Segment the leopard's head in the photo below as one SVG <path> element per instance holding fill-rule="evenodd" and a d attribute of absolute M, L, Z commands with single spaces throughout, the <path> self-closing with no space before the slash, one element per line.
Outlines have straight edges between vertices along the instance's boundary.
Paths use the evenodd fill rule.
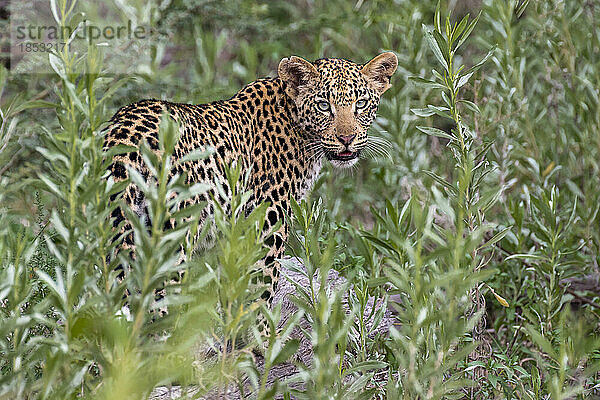
<path fill-rule="evenodd" d="M 349 167 L 355 164 L 368 142 L 367 130 L 375 119 L 380 97 L 390 86 L 390 78 L 397 68 L 398 62 L 395 53 L 387 52 L 379 55 L 364 65 L 360 65 L 344 59 L 321 59 L 311 63 L 301 58 L 294 56 L 281 60 L 278 69 L 279 77 L 285 82 L 286 92 L 297 107 L 297 122 L 309 136 L 308 150 L 316 159 L 325 156 L 337 167 Z"/>

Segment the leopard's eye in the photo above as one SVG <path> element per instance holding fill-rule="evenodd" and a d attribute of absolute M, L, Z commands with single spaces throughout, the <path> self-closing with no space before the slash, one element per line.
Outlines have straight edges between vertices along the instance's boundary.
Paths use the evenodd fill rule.
<path fill-rule="evenodd" d="M 364 108 L 367 104 L 367 101 L 364 99 L 359 99 L 355 104 L 356 110 Z"/>
<path fill-rule="evenodd" d="M 330 110 L 330 103 L 326 101 L 318 101 L 317 104 L 317 108 L 321 111 L 326 112 Z"/>

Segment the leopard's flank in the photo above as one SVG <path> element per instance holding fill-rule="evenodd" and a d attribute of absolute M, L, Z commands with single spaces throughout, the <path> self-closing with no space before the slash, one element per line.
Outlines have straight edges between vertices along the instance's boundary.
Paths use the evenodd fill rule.
<path fill-rule="evenodd" d="M 390 86 L 390 79 L 397 67 L 397 56 L 387 51 L 363 65 L 342 59 L 321 59 L 312 63 L 294 56 L 281 60 L 276 78 L 258 80 L 248 85 L 228 100 L 199 105 L 179 104 L 157 100 L 144 100 L 122 108 L 112 118 L 105 137 L 105 148 L 123 144 L 136 147 L 145 140 L 153 150 L 159 151 L 158 134 L 161 116 L 167 115 L 176 120 L 180 128 L 180 135 L 172 156 L 173 165 L 191 151 L 211 147 L 216 151 L 207 159 L 184 162 L 173 169 L 172 174 L 186 174 L 188 183 L 208 183 L 212 188 L 208 193 L 189 200 L 188 204 L 216 199 L 227 211 L 229 199 L 222 197 L 216 187 L 217 180 L 227 193 L 231 193 L 225 175 L 225 166 L 235 161 L 241 164 L 242 174 L 249 173 L 249 188 L 253 193 L 250 208 L 265 201 L 269 203 L 265 233 L 281 221 L 281 225 L 274 235 L 267 240 L 270 249 L 264 263 L 264 281 L 268 287 L 263 297 L 269 302 L 278 279 L 277 263 L 273 261 L 282 256 L 289 231 L 283 214 L 290 212 L 290 197 L 298 201 L 307 195 L 318 176 L 324 159 L 328 160 L 335 166 L 345 168 L 354 165 L 369 142 L 367 130 L 374 120 L 381 96 Z M 128 179 L 127 164 L 148 178 L 149 173 L 139 152 L 132 152 L 115 156 L 109 171 L 116 182 Z M 126 202 L 140 217 L 147 213 L 144 196 L 132 182 L 122 195 Z M 126 219 L 123 211 L 117 208 L 113 214 L 115 227 Z M 204 224 L 211 220 L 213 207 L 205 207 L 200 219 Z M 125 246 L 134 244 L 130 235 L 125 237 Z M 130 229 L 130 224 L 125 224 L 123 231 Z"/>

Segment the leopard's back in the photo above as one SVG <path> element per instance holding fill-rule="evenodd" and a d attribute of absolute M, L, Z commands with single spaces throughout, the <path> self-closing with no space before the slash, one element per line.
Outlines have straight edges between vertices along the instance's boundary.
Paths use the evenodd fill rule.
<path fill-rule="evenodd" d="M 138 150 L 114 156 L 109 168 L 112 178 L 118 182 L 129 178 L 128 167 L 136 170 L 147 182 L 153 178 L 150 169 L 146 166 L 139 149 L 140 144 L 145 141 L 150 149 L 160 156 L 159 133 L 162 118 L 170 117 L 179 128 L 179 137 L 172 154 L 170 178 L 176 174 L 184 176 L 187 184 L 205 183 L 211 187 L 208 191 L 188 199 L 181 206 L 185 207 L 200 202 L 207 203 L 200 216 L 201 224 L 211 219 L 214 210 L 212 200 L 217 201 L 227 210 L 229 206 L 228 201 L 216 187 L 219 183 L 227 193 L 229 189 L 225 175 L 225 166 L 236 160 L 240 161 L 244 170 L 250 167 L 249 155 L 252 142 L 242 139 L 243 125 L 249 121 L 243 113 L 233 113 L 229 106 L 223 102 L 200 105 L 174 103 L 158 100 L 144 100 L 121 108 L 112 118 L 105 135 L 105 149 L 120 145 L 132 146 Z M 134 183 L 130 183 L 123 192 L 123 200 L 138 216 L 143 217 L 150 223 L 146 201 L 144 195 Z M 178 162 L 191 151 L 212 149 L 213 153 L 203 159 Z M 113 223 L 116 227 L 126 219 L 124 211 L 118 208 L 113 213 Z M 133 246 L 133 238 L 131 233 L 124 238 L 126 246 Z M 131 229 L 131 224 L 127 223 L 122 228 L 123 232 Z"/>

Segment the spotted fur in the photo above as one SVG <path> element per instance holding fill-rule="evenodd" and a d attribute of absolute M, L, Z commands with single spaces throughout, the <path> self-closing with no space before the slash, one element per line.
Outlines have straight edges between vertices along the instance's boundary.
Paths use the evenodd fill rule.
<path fill-rule="evenodd" d="M 318 176 L 324 157 L 339 167 L 351 167 L 367 144 L 367 130 L 374 120 L 380 97 L 390 86 L 390 79 L 397 66 L 397 57 L 392 53 L 383 53 L 364 65 L 341 59 L 321 59 L 311 63 L 295 56 L 282 59 L 278 68 L 278 77 L 258 80 L 246 86 L 230 99 L 201 105 L 179 104 L 157 100 L 144 100 L 122 108 L 112 118 L 105 137 L 105 149 L 120 144 L 138 146 L 144 139 L 155 152 L 159 151 L 158 132 L 161 116 L 169 114 L 180 125 L 180 136 L 173 155 L 173 163 L 193 150 L 214 147 L 215 153 L 207 159 L 190 161 L 178 165 L 171 173 L 187 174 L 188 183 L 207 183 L 213 188 L 205 195 L 199 195 L 188 201 L 188 205 L 214 198 L 227 210 L 229 200 L 220 195 L 215 183 L 219 182 L 227 194 L 231 193 L 225 177 L 225 166 L 236 160 L 241 162 L 243 173 L 250 172 L 249 188 L 253 191 L 250 207 L 269 201 L 265 231 L 282 222 L 276 234 L 267 240 L 270 249 L 264 263 L 264 280 L 268 287 L 264 297 L 270 301 L 278 278 L 277 264 L 273 261 L 282 256 L 289 229 L 283 215 L 290 212 L 289 198 L 300 200 L 308 194 Z M 151 175 L 138 151 L 115 156 L 110 169 L 113 178 L 117 181 L 128 179 L 127 163 L 147 178 Z M 128 205 L 140 216 L 147 215 L 143 194 L 132 182 L 125 190 L 123 197 Z M 113 214 L 115 226 L 126 220 L 123 211 L 118 208 Z M 200 218 L 204 223 L 212 218 L 212 206 L 205 208 Z M 131 235 L 125 238 L 126 245 L 134 245 Z M 126 224 L 123 230 L 131 228 Z"/>

